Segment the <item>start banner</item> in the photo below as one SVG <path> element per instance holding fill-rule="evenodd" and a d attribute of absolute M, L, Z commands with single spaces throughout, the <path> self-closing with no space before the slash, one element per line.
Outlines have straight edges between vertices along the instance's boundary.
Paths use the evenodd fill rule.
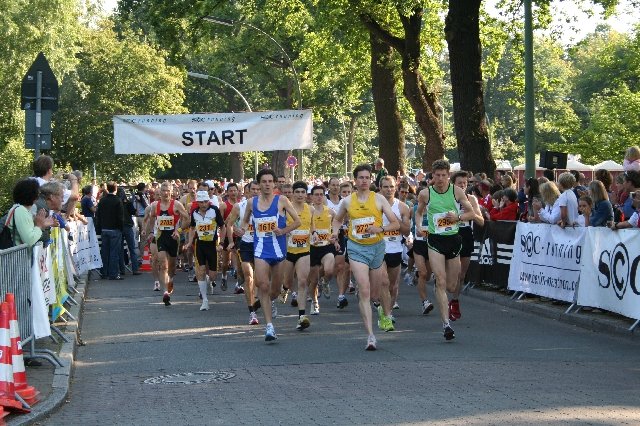
<path fill-rule="evenodd" d="M 532 224 L 519 222 L 517 226 L 512 260 L 509 273 L 508 286 L 510 290 L 519 291 L 569 302 L 574 302 L 577 288 L 581 275 L 581 263 L 584 252 L 585 228 L 567 228 L 563 229 L 556 225 L 540 224 Z"/>
<path fill-rule="evenodd" d="M 313 135 L 312 110 L 283 110 L 276 111 L 203 114 L 165 115 L 119 115 L 113 117 L 115 154 L 223 153 L 233 152 L 308 149 L 312 148 Z"/>
<path fill-rule="evenodd" d="M 586 251 L 588 255 L 583 264 L 577 303 L 582 306 L 596 307 L 621 314 L 630 318 L 640 319 L 640 244 L 640 233 L 634 229 L 614 231 L 600 227 L 589 227 L 586 242 Z"/>

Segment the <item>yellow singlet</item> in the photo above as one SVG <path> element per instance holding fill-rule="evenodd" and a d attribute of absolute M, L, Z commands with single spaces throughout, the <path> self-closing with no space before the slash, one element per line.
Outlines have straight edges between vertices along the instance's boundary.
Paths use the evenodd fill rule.
<path fill-rule="evenodd" d="M 331 236 L 331 230 L 332 220 L 329 207 L 322 205 L 322 213 L 313 215 L 313 222 L 312 226 L 315 230 L 316 234 L 314 238 L 312 238 L 312 245 L 316 247 L 329 245 Z"/>
<path fill-rule="evenodd" d="M 368 199 L 364 202 L 359 202 L 357 195 L 357 191 L 351 195 L 350 205 L 348 209 L 349 219 L 348 235 L 349 239 L 360 244 L 371 245 L 381 241 L 383 237 L 381 233 L 367 233 L 367 228 L 372 225 L 378 227 L 382 227 L 382 212 L 376 206 L 374 192 L 370 192 Z"/>
<path fill-rule="evenodd" d="M 300 218 L 301 224 L 298 228 L 290 232 L 287 237 L 287 252 L 289 253 L 296 254 L 305 253 L 310 251 L 310 240 L 311 218 L 311 211 L 309 205 L 305 203 L 302 212 L 297 213 Z M 293 222 L 292 218 L 287 214 L 287 226 Z"/>

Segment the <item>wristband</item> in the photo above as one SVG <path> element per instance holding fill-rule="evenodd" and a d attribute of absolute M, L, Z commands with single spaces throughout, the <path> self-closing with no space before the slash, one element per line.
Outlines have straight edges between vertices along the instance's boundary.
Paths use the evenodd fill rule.
<path fill-rule="evenodd" d="M 183 230 L 179 227 L 175 229 L 176 232 L 180 234 L 182 231 Z"/>

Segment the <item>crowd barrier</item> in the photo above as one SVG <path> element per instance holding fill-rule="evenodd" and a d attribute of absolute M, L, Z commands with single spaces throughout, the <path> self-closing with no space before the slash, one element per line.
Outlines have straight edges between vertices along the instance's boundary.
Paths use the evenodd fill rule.
<path fill-rule="evenodd" d="M 66 341 L 64 334 L 53 324 L 58 321 L 65 322 L 76 319 L 64 308 L 70 304 L 77 304 L 72 295 L 76 293 L 75 284 L 78 277 L 92 268 L 98 268 L 102 266 L 92 222 L 85 225 L 80 222 L 69 222 L 70 232 L 57 228 L 52 228 L 50 241 L 45 248 L 41 242 L 31 248 L 23 245 L 0 251 L 0 294 L 3 298 L 6 293 L 15 294 L 20 334 L 23 338 L 21 344 L 25 352 L 25 358 L 43 358 L 55 365 L 63 365 L 53 351 L 36 347 L 36 339 L 48 337 L 57 342 L 54 333 Z"/>
<path fill-rule="evenodd" d="M 576 307 L 585 306 L 604 309 L 636 320 L 629 330 L 633 330 L 640 322 L 640 239 L 640 234 L 636 228 L 615 231 L 602 227 L 591 227 L 561 228 L 556 225 L 504 221 L 486 222 L 485 227 L 474 229 L 475 245 L 470 264 L 468 279 L 473 283 L 487 282 L 502 288 L 514 291 L 514 299 L 528 293 L 570 303 L 567 313 Z"/>

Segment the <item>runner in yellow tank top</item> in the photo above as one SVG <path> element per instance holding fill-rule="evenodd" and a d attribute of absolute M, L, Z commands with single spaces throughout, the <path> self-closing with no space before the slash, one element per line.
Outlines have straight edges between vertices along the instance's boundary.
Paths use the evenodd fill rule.
<path fill-rule="evenodd" d="M 371 182 L 371 167 L 365 163 L 355 168 L 353 174 L 356 181 L 357 193 L 343 200 L 333 221 L 332 228 L 332 241 L 337 241 L 340 228 L 347 213 L 349 214 L 349 241 L 347 245 L 347 253 L 352 271 L 358 284 L 359 292 L 359 307 L 368 336 L 366 350 L 376 350 L 376 340 L 372 328 L 372 315 L 370 303 L 371 284 L 380 285 L 381 302 L 378 325 L 383 331 L 390 331 L 394 329 L 392 322 L 389 316 L 391 312 L 391 300 L 388 288 L 389 284 L 387 272 L 384 263 L 385 244 L 381 235 L 386 231 L 394 231 L 399 229 L 399 223 L 388 202 L 382 195 L 373 193 L 369 189 Z M 386 227 L 382 227 L 382 212 L 388 217 L 390 222 Z"/>
<path fill-rule="evenodd" d="M 312 216 L 311 265 L 309 291 L 313 298 L 311 312 L 312 315 L 319 315 L 319 305 L 317 295 L 318 283 L 326 300 L 330 298 L 330 287 L 329 282 L 334 275 L 336 246 L 331 242 L 331 225 L 335 212 L 328 207 L 324 203 L 326 199 L 324 186 L 318 185 L 312 188 L 311 193 L 313 218 Z M 325 273 L 320 278 L 320 265 Z"/>

